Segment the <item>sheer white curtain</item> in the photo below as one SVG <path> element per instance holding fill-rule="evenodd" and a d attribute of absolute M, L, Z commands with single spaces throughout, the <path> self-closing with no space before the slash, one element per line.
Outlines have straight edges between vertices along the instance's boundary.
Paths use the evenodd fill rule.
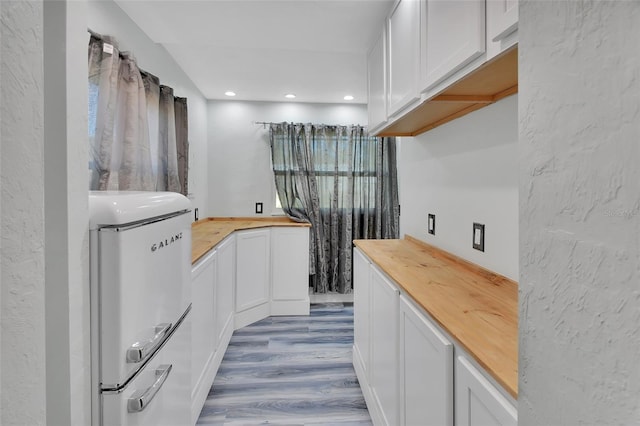
<path fill-rule="evenodd" d="M 109 37 L 91 33 L 89 45 L 89 98 L 90 190 L 150 190 L 181 192 L 187 196 L 188 164 L 183 162 L 179 170 L 179 153 L 188 152 L 187 113 L 186 98 L 174 98 L 172 87 L 160 85 L 159 79 L 151 74 L 140 70 L 132 54 L 119 51 L 116 41 Z M 178 115 L 175 110 L 175 104 L 180 105 Z"/>

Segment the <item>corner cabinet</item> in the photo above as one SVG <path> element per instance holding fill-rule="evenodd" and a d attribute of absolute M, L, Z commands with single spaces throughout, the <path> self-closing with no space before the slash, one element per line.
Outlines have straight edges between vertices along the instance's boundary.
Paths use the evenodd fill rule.
<path fill-rule="evenodd" d="M 430 426 L 468 426 L 517 425 L 517 412 L 515 407 L 487 377 L 487 373 L 478 369 L 467 359 L 467 355 L 427 313 L 413 302 L 394 281 L 387 277 L 360 249 L 354 248 L 354 367 L 372 418 L 373 425 Z M 454 361 L 457 352 L 458 358 Z"/>
<path fill-rule="evenodd" d="M 258 230 L 242 231 L 236 233 L 236 262 L 235 328 L 243 327 L 269 315 L 271 310 L 268 304 L 270 297 L 270 229 L 259 229 Z"/>

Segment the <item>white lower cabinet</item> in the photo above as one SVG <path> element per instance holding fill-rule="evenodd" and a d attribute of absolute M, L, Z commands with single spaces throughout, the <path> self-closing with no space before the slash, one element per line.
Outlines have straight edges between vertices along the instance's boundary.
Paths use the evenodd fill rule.
<path fill-rule="evenodd" d="M 235 255 L 236 251 L 235 236 L 231 235 L 218 245 L 216 249 L 218 258 L 216 286 L 215 313 L 215 321 L 218 346 L 226 348 L 229 340 L 233 332 L 234 326 L 233 320 L 234 306 L 235 268 Z M 224 350 L 220 357 L 224 354 Z"/>
<path fill-rule="evenodd" d="M 269 300 L 270 296 L 270 229 L 260 229 L 256 230 L 236 232 L 236 276 L 235 299 L 235 328 L 243 327 L 265 317 L 270 314 Z"/>
<path fill-rule="evenodd" d="M 215 298 L 217 267 L 217 251 L 212 251 L 194 265 L 192 269 L 192 299 L 191 324 L 192 340 L 191 363 L 191 417 L 196 419 L 205 400 L 215 373 L 212 365 L 217 343 L 216 333 L 212 332 L 216 322 L 215 313 Z"/>
<path fill-rule="evenodd" d="M 456 391 L 456 409 L 455 414 L 456 426 L 517 426 L 517 410 L 483 374 L 464 356 L 458 356 L 456 362 L 456 369 L 455 373 L 456 381 L 455 385 Z"/>
<path fill-rule="evenodd" d="M 310 311 L 309 286 L 309 228 L 295 227 L 273 227 L 271 231 L 271 282 L 272 286 L 271 297 L 271 315 L 308 315 Z"/>
<path fill-rule="evenodd" d="M 359 377 L 364 377 L 368 384 L 370 365 L 370 328 L 371 324 L 370 317 L 370 289 L 371 285 L 370 272 L 370 263 L 359 250 L 354 250 L 353 259 L 354 312 L 358 313 L 354 315 L 354 346 L 353 351 L 354 363 L 354 367 L 357 372 Z M 367 389 L 362 389 L 366 399 L 368 395 Z"/>
<path fill-rule="evenodd" d="M 271 315 L 304 315 L 309 313 L 308 274 L 308 257 L 309 227 L 282 227 L 233 232 L 192 266 L 192 310 L 189 316 L 192 330 L 191 363 L 191 423 L 195 424 L 211 387 L 234 330 Z M 272 237 L 275 245 L 271 246 Z"/>
<path fill-rule="evenodd" d="M 453 426 L 453 372 L 454 346 L 423 313 L 418 310 L 406 297 L 400 296 L 400 355 L 399 370 L 400 425 L 414 426 Z"/>
<path fill-rule="evenodd" d="M 378 418 L 383 424 L 392 426 L 398 424 L 398 355 L 398 311 L 399 291 L 381 272 L 373 267 L 371 277 L 371 371 L 369 376 L 372 392 L 378 408 Z"/>
<path fill-rule="evenodd" d="M 487 373 L 476 368 L 466 357 L 468 356 L 424 310 L 415 305 L 412 299 L 401 291 L 400 287 L 377 268 L 359 249 L 354 248 L 354 367 L 369 409 L 374 425 L 431 426 L 474 426 L 517 425 L 517 410 L 514 401 L 505 396 L 487 377 Z"/>

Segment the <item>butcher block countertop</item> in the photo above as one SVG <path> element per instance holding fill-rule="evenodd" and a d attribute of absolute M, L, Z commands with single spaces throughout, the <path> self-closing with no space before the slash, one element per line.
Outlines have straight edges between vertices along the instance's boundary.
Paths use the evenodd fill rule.
<path fill-rule="evenodd" d="M 300 223 L 283 216 L 263 218 L 218 217 L 206 218 L 193 223 L 192 226 L 192 264 L 196 262 L 221 241 L 235 231 L 267 227 L 279 226 L 310 227 L 311 225 L 307 223 Z"/>
<path fill-rule="evenodd" d="M 445 330 L 510 394 L 517 399 L 518 391 L 518 284 L 513 281 L 420 241 L 409 236 L 402 240 L 355 240 L 354 244 L 364 252 L 374 263 L 392 279 Z"/>

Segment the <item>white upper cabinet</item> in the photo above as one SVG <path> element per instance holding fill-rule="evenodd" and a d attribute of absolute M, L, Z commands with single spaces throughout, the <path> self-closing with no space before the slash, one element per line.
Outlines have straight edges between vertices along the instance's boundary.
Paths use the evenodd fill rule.
<path fill-rule="evenodd" d="M 485 25 L 485 0 L 460 0 L 456 1 L 438 0 L 427 0 L 422 3 L 421 47 L 421 91 L 427 91 L 485 53 L 486 48 Z"/>
<path fill-rule="evenodd" d="M 487 61 L 508 49 L 517 43 L 518 39 L 517 33 L 518 23 L 518 0 L 487 0 L 486 10 L 487 34 Z"/>
<path fill-rule="evenodd" d="M 369 53 L 367 60 L 368 80 L 368 125 L 370 129 L 374 129 L 386 123 L 387 119 L 387 69 L 386 46 L 386 28 L 385 28 Z"/>
<path fill-rule="evenodd" d="M 398 0 L 387 21 L 388 35 L 389 90 L 388 115 L 392 116 L 396 115 L 413 102 L 419 99 L 417 85 L 419 69 L 420 47 L 420 0 Z"/>
<path fill-rule="evenodd" d="M 497 42 L 504 39 L 516 31 L 518 26 L 518 0 L 487 0 L 487 37 L 489 41 Z"/>

